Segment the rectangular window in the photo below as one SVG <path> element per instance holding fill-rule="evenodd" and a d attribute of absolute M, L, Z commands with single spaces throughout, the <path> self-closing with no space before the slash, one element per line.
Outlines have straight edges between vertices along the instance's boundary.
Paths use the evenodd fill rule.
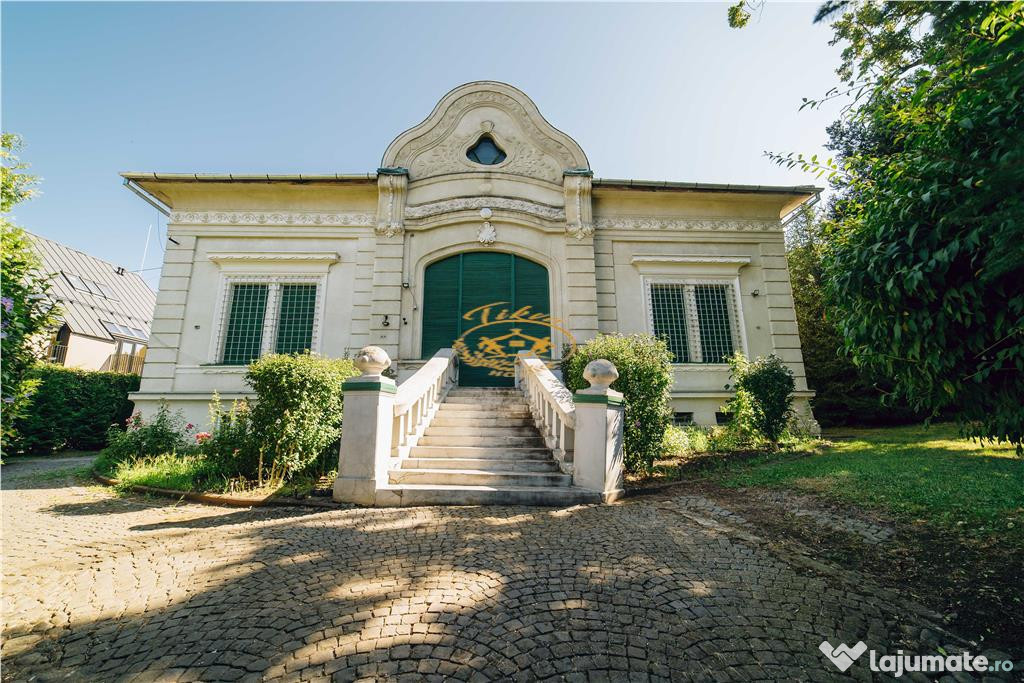
<path fill-rule="evenodd" d="M 655 336 L 665 339 L 676 363 L 686 363 L 690 362 L 684 300 L 684 285 L 676 284 L 652 284 L 650 288 L 651 309 L 653 321 L 653 331 Z"/>
<path fill-rule="evenodd" d="M 667 282 L 657 282 L 649 284 L 650 323 L 655 336 L 665 339 L 676 363 L 724 364 L 738 346 L 737 334 L 738 324 L 733 285 L 713 283 Z"/>
<path fill-rule="evenodd" d="M 244 365 L 259 357 L 262 345 L 264 321 L 268 294 L 268 284 L 234 284 L 231 289 L 231 298 L 225 338 L 222 363 L 230 365 Z"/>
<path fill-rule="evenodd" d="M 275 349 L 277 353 L 294 353 L 311 350 L 313 328 L 316 305 L 317 284 L 287 284 L 281 286 L 279 311 Z"/>
<path fill-rule="evenodd" d="M 693 424 L 693 412 L 673 412 L 672 423 L 675 426 L 687 426 Z"/>
<path fill-rule="evenodd" d="M 699 326 L 702 363 L 725 363 L 734 350 L 728 300 L 730 285 L 695 285 L 694 292 Z"/>

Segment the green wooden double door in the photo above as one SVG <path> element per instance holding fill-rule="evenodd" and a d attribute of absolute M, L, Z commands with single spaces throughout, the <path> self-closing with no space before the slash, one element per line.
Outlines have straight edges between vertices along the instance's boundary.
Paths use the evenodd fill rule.
<path fill-rule="evenodd" d="M 429 358 L 441 348 L 453 347 L 459 355 L 459 384 L 463 386 L 512 386 L 514 378 L 514 358 L 520 350 L 534 350 L 540 357 L 551 358 L 551 343 L 550 295 L 547 269 L 542 265 L 511 254 L 495 252 L 466 252 L 439 261 L 427 266 L 424 283 L 422 358 Z"/>

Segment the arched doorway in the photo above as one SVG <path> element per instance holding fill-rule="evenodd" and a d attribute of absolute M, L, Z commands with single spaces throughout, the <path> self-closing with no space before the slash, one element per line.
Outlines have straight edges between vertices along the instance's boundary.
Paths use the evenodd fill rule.
<path fill-rule="evenodd" d="M 463 386 L 512 386 L 514 378 L 513 360 L 518 351 L 532 349 L 542 358 L 551 358 L 551 325 L 548 271 L 544 266 L 513 254 L 481 251 L 457 254 L 429 265 L 425 271 L 421 358 L 429 358 L 441 348 L 454 347 L 460 356 L 459 384 Z"/>

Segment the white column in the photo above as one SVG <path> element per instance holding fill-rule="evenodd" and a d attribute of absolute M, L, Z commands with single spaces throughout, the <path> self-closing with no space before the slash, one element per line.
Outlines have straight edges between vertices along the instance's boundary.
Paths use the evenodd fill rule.
<path fill-rule="evenodd" d="M 341 502 L 350 502 L 363 505 L 373 505 L 377 503 L 378 488 L 386 476 L 392 448 L 392 430 L 396 385 L 392 379 L 382 376 L 381 372 L 391 365 L 391 360 L 383 349 L 373 346 L 363 347 L 355 359 L 355 365 L 364 374 L 344 382 L 344 407 L 342 433 L 340 444 L 338 473 L 333 490 L 333 500 Z"/>
<path fill-rule="evenodd" d="M 609 360 L 599 359 L 588 364 L 583 375 L 592 386 L 588 389 L 580 390 L 574 394 L 576 422 L 574 464 L 574 485 L 600 492 L 604 502 L 612 502 L 622 497 L 624 492 L 623 434 L 624 418 L 624 405 L 622 393 L 610 389 L 610 385 L 619 376 L 616 368 Z"/>

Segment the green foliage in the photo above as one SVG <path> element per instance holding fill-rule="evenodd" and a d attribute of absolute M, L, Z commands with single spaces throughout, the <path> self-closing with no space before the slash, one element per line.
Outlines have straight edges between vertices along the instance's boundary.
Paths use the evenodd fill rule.
<path fill-rule="evenodd" d="M 0 216 L 0 358 L 0 395 L 3 405 L 0 411 L 0 444 L 4 451 L 16 449 L 14 423 L 25 414 L 32 396 L 38 388 L 38 382 L 24 376 L 35 361 L 38 354 L 35 344 L 54 319 L 53 307 L 47 296 L 51 277 L 41 271 L 42 264 L 27 233 Z M 3 132 L 0 147 L 2 186 L 0 193 L 0 210 L 7 214 L 16 203 L 32 197 L 36 178 L 23 172 L 28 165 L 19 161 L 15 154 L 21 147 L 20 137 Z"/>
<path fill-rule="evenodd" d="M 732 416 L 732 420 L 741 434 L 761 437 L 776 445 L 784 432 L 790 419 L 795 383 L 793 372 L 774 354 L 751 361 L 738 352 L 729 359 L 730 371 L 736 391 L 735 396 L 728 401 L 728 409 Z"/>
<path fill-rule="evenodd" d="M 29 453 L 44 454 L 63 449 L 77 449 L 88 450 L 102 447 L 106 442 L 107 429 L 112 425 L 123 425 L 132 411 L 132 404 L 128 397 L 128 393 L 139 389 L 139 376 L 133 375 L 83 370 L 39 362 L 26 373 L 22 386 L 31 385 L 35 388 L 21 413 L 13 422 L 13 438 L 10 444 L 11 448 Z"/>
<path fill-rule="evenodd" d="M 20 161 L 16 154 L 23 147 L 23 142 L 19 135 L 3 132 L 0 136 L 0 185 L 0 211 L 7 212 L 16 204 L 32 197 L 36 191 L 33 186 L 37 183 L 37 178 L 24 172 L 28 168 L 28 164 Z"/>
<path fill-rule="evenodd" d="M 692 425 L 684 427 L 669 425 L 665 430 L 662 442 L 661 458 L 685 458 L 698 453 L 702 453 L 712 450 L 711 441 L 713 428 Z"/>
<path fill-rule="evenodd" d="M 342 384 L 347 378 L 359 375 L 352 361 L 347 359 L 329 359 L 309 354 L 282 355 L 276 354 L 263 357 L 250 364 L 245 381 L 256 391 L 257 399 L 251 411 L 251 429 L 256 451 L 263 462 L 270 463 L 270 481 L 282 481 L 311 463 L 340 436 L 342 415 Z"/>
<path fill-rule="evenodd" d="M 855 100 L 838 126 L 831 128 L 838 162 L 778 156 L 780 163 L 828 174 L 839 193 L 824 234 L 823 281 L 831 315 L 855 364 L 892 381 L 894 396 L 916 410 L 954 415 L 968 435 L 1024 445 L 1024 287 L 1024 125 L 1024 2 L 997 3 L 829 3 L 819 16 L 842 13 L 833 25 L 837 41 L 846 43 L 839 75 L 845 84 L 835 94 L 852 94 Z"/>
<path fill-rule="evenodd" d="M 746 0 L 741 0 L 734 5 L 729 6 L 727 11 L 728 23 L 731 28 L 743 28 L 750 22 L 751 14 L 747 8 L 747 4 Z"/>
<path fill-rule="evenodd" d="M 868 368 L 856 366 L 844 351 L 844 341 L 835 324 L 829 317 L 829 307 L 824 294 L 822 255 L 824 245 L 822 222 L 812 208 L 805 207 L 790 225 L 787 237 L 787 258 L 791 279 L 795 309 L 808 384 L 817 393 L 812 400 L 814 416 L 822 426 L 849 425 L 887 425 L 920 422 L 926 415 L 909 409 L 905 404 L 885 399 L 891 397 L 891 382 L 872 374 Z"/>
<path fill-rule="evenodd" d="M 195 442 L 188 434 L 194 428 L 186 423 L 179 411 L 170 411 L 166 404 L 161 403 L 154 415 L 145 420 L 138 412 L 127 419 L 124 429 L 115 424 L 108 429 L 108 445 L 102 453 L 102 463 L 121 463 L 152 456 L 162 456 L 166 454 L 189 454 L 195 450 Z"/>
<path fill-rule="evenodd" d="M 219 471 L 230 477 L 240 477 L 250 480 L 260 481 L 262 477 L 262 466 L 259 450 L 255 442 L 251 422 L 251 407 L 248 400 L 234 401 L 228 409 L 224 408 L 219 396 L 215 394 L 210 404 L 209 411 L 211 428 L 209 432 L 199 432 L 196 436 L 200 451 Z"/>
<path fill-rule="evenodd" d="M 673 379 L 670 353 L 664 340 L 645 334 L 624 335 L 601 335 L 567 353 L 561 365 L 566 386 L 572 391 L 588 388 L 589 384 L 582 375 L 588 362 L 601 358 L 611 361 L 619 371 L 619 378 L 610 386 L 624 395 L 625 403 L 624 448 L 626 469 L 633 473 L 650 472 L 654 460 L 661 451 L 663 435 L 670 417 L 670 390 Z"/>

